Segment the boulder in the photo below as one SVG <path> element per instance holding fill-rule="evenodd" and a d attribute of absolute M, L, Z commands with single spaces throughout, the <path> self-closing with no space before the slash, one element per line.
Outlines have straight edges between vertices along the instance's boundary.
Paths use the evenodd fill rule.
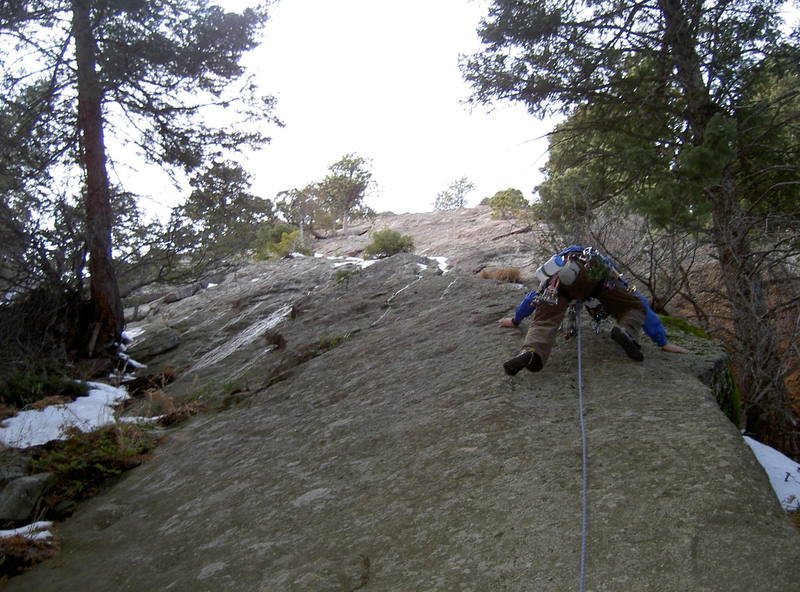
<path fill-rule="evenodd" d="M 55 475 L 48 473 L 40 473 L 34 475 L 18 477 L 7 482 L 0 490 L 0 521 L 26 521 L 31 519 L 42 497 L 55 481 Z"/>
<path fill-rule="evenodd" d="M 23 476 L 27 474 L 30 463 L 30 456 L 24 452 L 16 449 L 3 447 L 0 451 L 0 486 L 4 486 L 8 482 Z"/>

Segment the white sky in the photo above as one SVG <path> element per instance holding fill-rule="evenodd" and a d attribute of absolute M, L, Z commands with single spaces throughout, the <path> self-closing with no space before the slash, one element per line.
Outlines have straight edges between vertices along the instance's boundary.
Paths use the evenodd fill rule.
<path fill-rule="evenodd" d="M 477 186 L 466 198 L 470 206 L 502 189 L 518 187 L 529 200 L 546 160 L 547 141 L 540 138 L 553 127 L 530 116 L 521 105 L 497 105 L 491 114 L 482 108 L 471 114 L 463 103 L 471 93 L 458 68 L 458 57 L 481 49 L 475 30 L 485 12 L 484 2 L 473 0 L 282 0 L 272 7 L 261 46 L 247 57 L 247 63 L 257 76 L 263 91 L 278 98 L 276 115 L 287 125 L 281 129 L 265 124 L 272 143 L 243 163 L 253 175 L 253 192 L 271 200 L 278 192 L 320 181 L 328 172 L 328 167 L 350 152 L 370 160 L 376 189 L 365 202 L 376 211 L 413 212 L 430 211 L 436 195 L 464 175 Z M 144 203 L 163 206 L 162 213 L 182 199 L 170 185 Z M 237 10 L 249 3 L 245 0 L 219 0 L 226 9 Z"/>
<path fill-rule="evenodd" d="M 273 6 L 263 45 L 248 60 L 265 90 L 278 98 L 277 114 L 287 125 L 273 132 L 273 143 L 252 159 L 256 194 L 271 198 L 278 192 L 323 179 L 329 166 L 351 151 L 371 160 L 373 176 L 379 189 L 366 202 L 377 211 L 430 211 L 436 195 L 459 177 L 467 176 L 478 188 L 468 196 L 469 206 L 507 187 L 517 187 L 530 199 L 546 157 L 547 142 L 540 137 L 552 128 L 526 113 L 521 105 L 498 105 L 490 115 L 484 109 L 470 114 L 463 102 L 470 94 L 458 66 L 458 57 L 481 49 L 475 32 L 480 18 L 486 14 L 485 3 L 468 0 L 284 0 Z"/>
<path fill-rule="evenodd" d="M 278 98 L 276 114 L 287 126 L 281 129 L 265 123 L 265 132 L 274 139 L 270 145 L 242 162 L 253 176 L 253 192 L 271 200 L 279 192 L 322 180 L 329 166 L 350 152 L 370 160 L 376 188 L 365 202 L 376 211 L 413 212 L 430 211 L 436 195 L 464 175 L 477 186 L 467 199 L 469 207 L 500 190 L 512 187 L 520 189 L 528 200 L 533 199 L 533 188 L 542 180 L 539 170 L 546 162 L 547 141 L 542 136 L 552 130 L 554 122 L 536 120 L 519 104 L 496 104 L 491 113 L 481 106 L 471 113 L 463 102 L 471 95 L 458 67 L 459 56 L 481 50 L 476 31 L 480 18 L 487 15 L 488 0 L 279 0 L 271 9 L 262 44 L 245 59 L 265 92 Z M 184 198 L 169 182 L 158 181 L 153 192 L 155 173 L 128 175 L 119 170 L 115 179 L 139 193 L 151 193 L 143 205 L 164 215 Z M 240 10 L 256 0 L 216 0 L 228 10 Z"/>

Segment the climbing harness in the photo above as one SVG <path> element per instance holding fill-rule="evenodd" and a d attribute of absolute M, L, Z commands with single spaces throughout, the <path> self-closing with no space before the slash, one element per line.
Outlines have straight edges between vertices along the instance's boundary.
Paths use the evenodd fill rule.
<path fill-rule="evenodd" d="M 574 301 L 570 303 L 562 325 L 564 339 L 569 340 L 577 335 L 578 327 L 577 309 L 580 303 L 591 318 L 592 322 L 592 328 L 595 334 L 600 334 L 607 320 L 610 316 L 601 303 L 595 299 L 591 299 L 584 301 Z"/>
<path fill-rule="evenodd" d="M 609 314 L 600 302 L 594 299 L 587 300 L 584 306 L 587 312 L 592 319 L 592 327 L 595 334 L 599 334 L 602 330 L 604 322 L 609 318 Z"/>
<path fill-rule="evenodd" d="M 581 546 L 579 588 L 580 592 L 585 592 L 587 559 L 588 517 L 588 494 L 589 488 L 588 465 L 588 442 L 585 415 L 585 409 L 583 389 L 582 354 L 582 333 L 580 321 L 581 302 L 575 304 L 575 316 L 577 329 L 578 386 L 580 427 L 582 447 L 582 513 Z"/>

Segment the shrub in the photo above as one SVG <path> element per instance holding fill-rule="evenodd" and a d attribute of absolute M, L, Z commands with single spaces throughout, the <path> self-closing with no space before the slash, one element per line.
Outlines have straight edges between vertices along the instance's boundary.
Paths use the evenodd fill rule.
<path fill-rule="evenodd" d="M 19 409 L 35 403 L 40 400 L 55 397 L 61 397 L 71 400 L 87 394 L 89 387 L 85 384 L 66 377 L 51 374 L 43 370 L 37 371 L 20 371 L 0 378 L 0 403 Z"/>
<path fill-rule="evenodd" d="M 263 224 L 259 229 L 256 237 L 252 245 L 257 253 L 266 252 L 269 246 L 275 244 L 279 243 L 284 233 L 290 233 L 298 229 L 293 224 L 281 222 Z"/>
<path fill-rule="evenodd" d="M 47 500 L 47 507 L 54 508 L 60 503 L 67 500 L 75 501 L 96 495 L 108 480 L 117 477 L 123 472 L 141 464 L 157 442 L 157 437 L 145 428 L 132 424 L 112 424 L 90 432 L 82 432 L 76 428 L 71 428 L 66 439 L 48 444 L 32 459 L 31 468 L 33 473 L 48 472 L 56 475 L 56 485 Z"/>
<path fill-rule="evenodd" d="M 267 259 L 273 257 L 281 258 L 286 257 L 291 253 L 296 252 L 306 255 L 312 254 L 311 250 L 304 246 L 300 239 L 300 234 L 299 230 L 294 230 L 290 232 L 282 232 L 280 241 L 276 243 L 266 243 L 261 247 L 256 255 L 256 259 Z"/>
<path fill-rule="evenodd" d="M 334 277 L 335 282 L 337 285 L 344 284 L 345 288 L 349 288 L 349 281 L 357 276 L 357 275 L 362 270 L 345 267 L 342 267 L 337 270 Z"/>
<path fill-rule="evenodd" d="M 373 240 L 364 250 L 363 254 L 365 258 L 379 258 L 386 257 L 403 252 L 413 252 L 414 248 L 413 240 L 410 236 L 402 235 L 398 232 L 393 230 L 388 229 L 375 232 L 372 236 Z"/>
<path fill-rule="evenodd" d="M 54 538 L 34 539 L 20 535 L 16 535 L 0 539 L 0 585 L 9 578 L 18 575 L 39 563 L 56 556 L 60 550 L 60 545 Z"/>
<path fill-rule="evenodd" d="M 494 196 L 485 200 L 486 205 L 492 206 L 492 218 L 509 219 L 519 218 L 523 213 L 529 210 L 530 206 L 529 202 L 525 199 L 521 191 L 517 189 L 510 188 L 505 190 L 497 192 Z"/>
<path fill-rule="evenodd" d="M 481 278 L 486 279 L 494 279 L 500 281 L 511 283 L 522 283 L 522 279 L 520 270 L 516 268 L 502 268 L 495 270 L 483 270 L 480 275 Z"/>

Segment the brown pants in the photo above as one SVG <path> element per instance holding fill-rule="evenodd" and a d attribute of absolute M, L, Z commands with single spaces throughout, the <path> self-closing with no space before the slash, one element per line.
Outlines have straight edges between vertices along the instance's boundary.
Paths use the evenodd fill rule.
<path fill-rule="evenodd" d="M 545 364 L 548 359 L 558 330 L 570 302 L 563 294 L 559 294 L 557 304 L 540 303 L 534 313 L 532 323 L 526 335 L 523 346 L 526 349 L 534 349 Z M 635 338 L 638 334 L 646 318 L 644 306 L 639 296 L 629 291 L 618 283 L 611 289 L 603 287 L 594 297 L 601 302 L 608 313 L 615 318 L 618 326 L 626 330 Z M 581 300 L 591 298 L 598 284 L 589 279 L 585 269 L 582 265 L 580 271 L 573 285 L 561 287 L 572 299 Z"/>

